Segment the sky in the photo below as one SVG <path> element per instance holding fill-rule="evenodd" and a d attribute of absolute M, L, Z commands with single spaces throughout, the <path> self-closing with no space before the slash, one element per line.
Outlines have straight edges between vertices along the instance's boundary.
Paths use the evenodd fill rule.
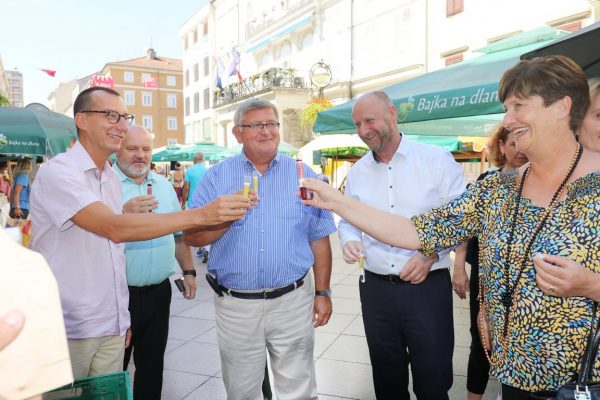
<path fill-rule="evenodd" d="M 24 76 L 24 105 L 35 102 L 48 105 L 47 96 L 62 82 L 84 77 L 100 70 L 106 63 L 142 57 L 150 46 L 154 48 L 159 56 L 182 58 L 182 42 L 177 33 L 178 29 L 205 4 L 207 0 L 105 0 L 101 1 L 83 0 L 0 0 L 0 54 L 5 70 L 18 69 Z M 52 78 L 39 69 L 57 70 L 56 77 Z"/>

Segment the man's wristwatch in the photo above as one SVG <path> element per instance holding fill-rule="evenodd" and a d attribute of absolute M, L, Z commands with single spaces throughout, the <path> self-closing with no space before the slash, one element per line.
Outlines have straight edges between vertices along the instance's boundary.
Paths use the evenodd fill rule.
<path fill-rule="evenodd" d="M 331 298 L 331 289 L 327 289 L 329 290 L 315 290 L 315 296 L 322 296 L 326 297 Z"/>
<path fill-rule="evenodd" d="M 184 270 L 182 273 L 183 276 L 190 275 L 194 276 L 195 278 L 197 275 L 195 269 L 191 269 L 193 270 Z"/>

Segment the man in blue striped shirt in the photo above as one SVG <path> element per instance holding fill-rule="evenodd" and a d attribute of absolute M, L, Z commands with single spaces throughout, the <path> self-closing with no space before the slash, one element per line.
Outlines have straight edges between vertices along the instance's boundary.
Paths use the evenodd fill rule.
<path fill-rule="evenodd" d="M 303 205 L 297 195 L 298 179 L 296 161 L 276 151 L 280 142 L 278 112 L 272 103 L 251 98 L 242 103 L 235 112 L 233 134 L 243 146 L 242 154 L 225 160 L 209 169 L 192 198 L 192 208 L 201 207 L 224 193 L 229 193 L 241 190 L 246 177 L 255 176 L 258 204 L 241 220 L 234 223 L 226 223 L 206 231 L 185 231 L 186 243 L 196 246 L 212 244 L 207 276 L 216 278 L 212 285 L 216 292 L 215 301 L 217 332 L 221 358 L 223 379 L 229 400 L 259 398 L 268 348 L 278 399 L 317 399 L 317 393 L 313 358 L 314 338 L 314 327 L 325 325 L 329 320 L 332 310 L 330 295 L 331 253 L 329 235 L 336 230 L 330 213 Z M 306 177 L 316 177 L 312 170 L 301 164 Z M 310 270 L 312 266 L 314 274 L 314 291 Z"/>

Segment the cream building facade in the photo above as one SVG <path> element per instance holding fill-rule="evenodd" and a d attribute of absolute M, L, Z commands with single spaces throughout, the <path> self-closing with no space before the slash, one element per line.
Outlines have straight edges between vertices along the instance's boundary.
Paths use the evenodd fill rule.
<path fill-rule="evenodd" d="M 6 92 L 6 96 L 10 102 L 13 107 L 24 107 L 23 86 L 23 77 L 22 73 L 16 70 L 5 70 L 4 74 L 6 78 L 7 87 Z"/>
<path fill-rule="evenodd" d="M 331 68 L 332 82 L 324 90 L 324 95 L 338 105 L 371 90 L 375 90 L 479 55 L 476 50 L 505 37 L 545 25 L 573 31 L 600 19 L 600 0 L 507 0 L 503 2 L 487 0 L 294 0 L 213 0 L 206 3 L 198 13 L 179 30 L 184 45 L 193 31 L 201 28 L 208 42 L 198 45 L 198 49 L 184 49 L 183 64 L 189 67 L 209 57 L 209 73 L 196 88 L 196 82 L 184 86 L 185 97 L 210 90 L 210 110 L 191 111 L 185 118 L 186 130 L 202 119 L 202 138 L 230 147 L 236 143 L 231 132 L 234 111 L 239 102 L 249 97 L 257 97 L 275 102 L 281 114 L 283 140 L 298 147 L 310 140 L 313 135 L 300 125 L 299 117 L 303 107 L 318 91 L 311 85 L 308 72 L 313 65 L 321 60 Z M 219 60 L 226 68 L 236 59 L 232 49 L 239 53 L 239 62 L 233 62 L 242 77 L 220 75 L 223 88 L 216 87 Z"/>

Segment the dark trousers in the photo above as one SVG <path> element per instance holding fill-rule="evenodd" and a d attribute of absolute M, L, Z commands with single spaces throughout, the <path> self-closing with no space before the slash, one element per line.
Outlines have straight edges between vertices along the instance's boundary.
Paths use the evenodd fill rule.
<path fill-rule="evenodd" d="M 130 297 L 129 306 L 132 334 L 130 346 L 125 350 L 124 363 L 124 370 L 126 370 L 133 351 L 133 357 L 135 369 L 133 393 L 136 400 L 144 400 L 161 399 L 163 377 L 164 355 L 168 337 L 171 296 L 171 286 L 168 278 L 162 282 L 149 288 L 145 287 L 141 288 L 129 287 L 129 293 Z"/>
<path fill-rule="evenodd" d="M 470 325 L 471 341 L 470 352 L 468 361 L 467 382 L 467 390 L 472 393 L 477 394 L 484 394 L 489 377 L 490 366 L 485 355 L 478 329 L 477 319 L 479 311 L 479 303 L 478 299 L 479 291 L 479 275 L 477 266 L 472 266 L 470 280 L 470 291 L 469 295 L 470 309 Z"/>
<path fill-rule="evenodd" d="M 531 392 L 523 390 L 506 385 L 502 384 L 502 400 L 529 400 Z"/>
<path fill-rule="evenodd" d="M 363 319 L 371 361 L 375 392 L 378 400 L 409 400 L 408 380 L 408 366 L 410 362 L 413 380 L 413 390 L 418 400 L 448 400 L 448 391 L 452 385 L 452 361 L 454 342 L 452 296 L 450 275 L 448 269 L 432 271 L 423 283 L 416 285 L 408 283 L 394 283 L 369 276 L 364 283 L 359 283 Z"/>

